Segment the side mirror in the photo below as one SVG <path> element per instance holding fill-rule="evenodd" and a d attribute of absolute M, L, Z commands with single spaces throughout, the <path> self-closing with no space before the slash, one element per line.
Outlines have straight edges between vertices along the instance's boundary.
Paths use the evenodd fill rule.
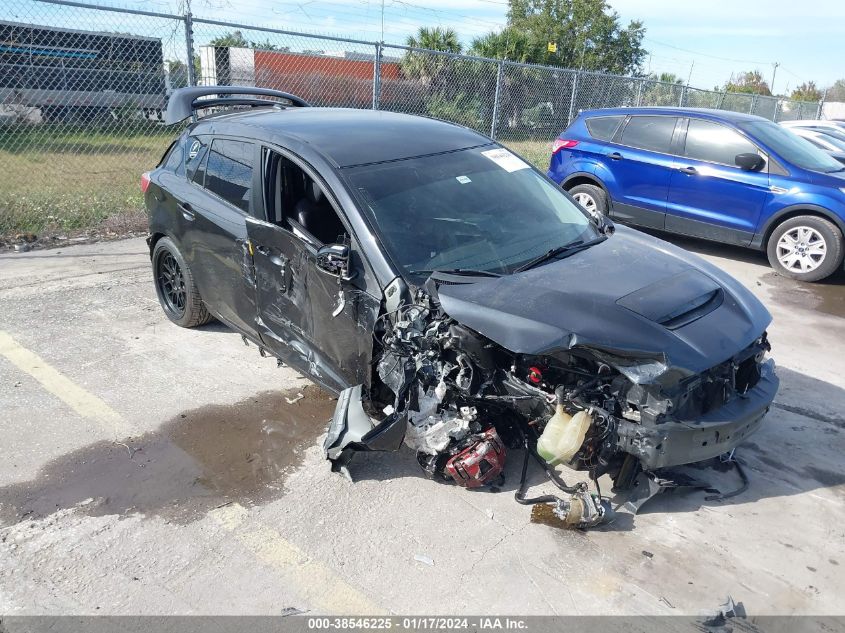
<path fill-rule="evenodd" d="M 765 161 L 759 154 L 750 152 L 748 153 L 740 153 L 735 156 L 735 164 L 743 170 L 748 171 L 758 171 L 764 166 Z"/>
<path fill-rule="evenodd" d="M 592 219 L 601 233 L 607 236 L 611 236 L 615 231 L 615 224 L 610 218 L 602 214 L 594 215 Z"/>
<path fill-rule="evenodd" d="M 339 244 L 329 244 L 320 248 L 317 253 L 316 264 L 318 269 L 327 274 L 337 277 L 344 282 L 350 280 L 355 277 L 349 273 L 349 258 L 350 250 L 347 245 Z"/>

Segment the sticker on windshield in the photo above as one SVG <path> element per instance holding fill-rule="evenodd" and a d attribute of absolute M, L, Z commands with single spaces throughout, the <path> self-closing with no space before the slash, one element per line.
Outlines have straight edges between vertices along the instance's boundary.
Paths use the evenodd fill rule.
<path fill-rule="evenodd" d="M 507 172 L 512 172 L 524 169 L 529 168 L 529 165 L 507 150 L 502 148 L 482 152 L 482 155 L 493 161 Z"/>
<path fill-rule="evenodd" d="M 464 184 L 470 183 L 471 179 L 468 177 L 463 175 L 461 176 L 457 176 L 456 179 L 459 183 Z"/>

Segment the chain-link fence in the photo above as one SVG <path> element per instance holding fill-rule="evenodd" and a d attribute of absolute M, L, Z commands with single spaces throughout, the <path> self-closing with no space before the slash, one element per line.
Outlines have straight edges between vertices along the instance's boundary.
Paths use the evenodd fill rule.
<path fill-rule="evenodd" d="M 358 40 L 311 35 L 194 16 L 93 6 L 71 0 L 6 0 L 0 7 L 0 237 L 24 233 L 42 234 L 92 231 L 121 234 L 145 227 L 145 217 L 139 187 L 139 174 L 154 166 L 178 130 L 163 125 L 163 113 L 171 90 L 188 85 L 245 85 L 275 88 L 299 95 L 315 105 L 381 109 L 436 117 L 471 127 L 506 144 L 542 168 L 547 164 L 551 142 L 582 109 L 624 106 L 678 106 L 716 108 L 756 114 L 774 120 L 818 117 L 822 105 L 754 95 L 700 90 L 679 84 L 466 56 Z"/>

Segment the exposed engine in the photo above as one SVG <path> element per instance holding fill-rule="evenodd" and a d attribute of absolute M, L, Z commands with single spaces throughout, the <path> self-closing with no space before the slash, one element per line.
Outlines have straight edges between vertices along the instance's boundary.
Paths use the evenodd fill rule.
<path fill-rule="evenodd" d="M 600 493 L 591 495 L 584 483 L 568 486 L 554 467 L 559 464 L 588 472 L 593 481 L 608 473 L 617 488 L 630 486 L 639 472 L 713 456 L 714 447 L 692 449 L 690 459 L 671 449 L 678 443 L 673 425 L 717 409 L 753 388 L 762 376 L 761 364 L 769 347 L 764 335 L 740 355 L 701 375 L 676 378 L 672 384 L 631 380 L 638 368 L 632 363 L 614 363 L 611 355 L 577 347 L 544 356 L 514 354 L 450 318 L 438 305 L 436 287 L 430 282 L 408 302 L 378 318 L 375 328 L 377 366 L 365 405 L 374 427 L 356 441 L 356 450 L 386 450 L 369 438 L 399 437 L 414 452 L 426 475 L 471 489 L 502 483 L 507 449 L 524 448 L 524 461 L 517 502 L 543 506 L 567 526 L 583 528 L 598 525 L 613 515 Z M 543 468 L 552 482 L 568 496 L 548 495 L 526 499 L 526 472 L 531 458 Z M 327 441 L 327 454 L 347 463 L 349 456 L 336 441 L 339 431 L 336 427 Z"/>

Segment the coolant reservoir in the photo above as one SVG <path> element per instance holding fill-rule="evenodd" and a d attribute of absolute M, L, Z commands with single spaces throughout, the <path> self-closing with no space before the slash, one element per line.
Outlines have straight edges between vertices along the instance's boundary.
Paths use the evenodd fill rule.
<path fill-rule="evenodd" d="M 566 413 L 561 404 L 557 404 L 555 413 L 548 422 L 537 443 L 537 453 L 550 464 L 570 461 L 580 448 L 584 441 L 588 429 L 592 423 L 592 417 L 585 411 L 580 411 L 573 416 Z"/>

